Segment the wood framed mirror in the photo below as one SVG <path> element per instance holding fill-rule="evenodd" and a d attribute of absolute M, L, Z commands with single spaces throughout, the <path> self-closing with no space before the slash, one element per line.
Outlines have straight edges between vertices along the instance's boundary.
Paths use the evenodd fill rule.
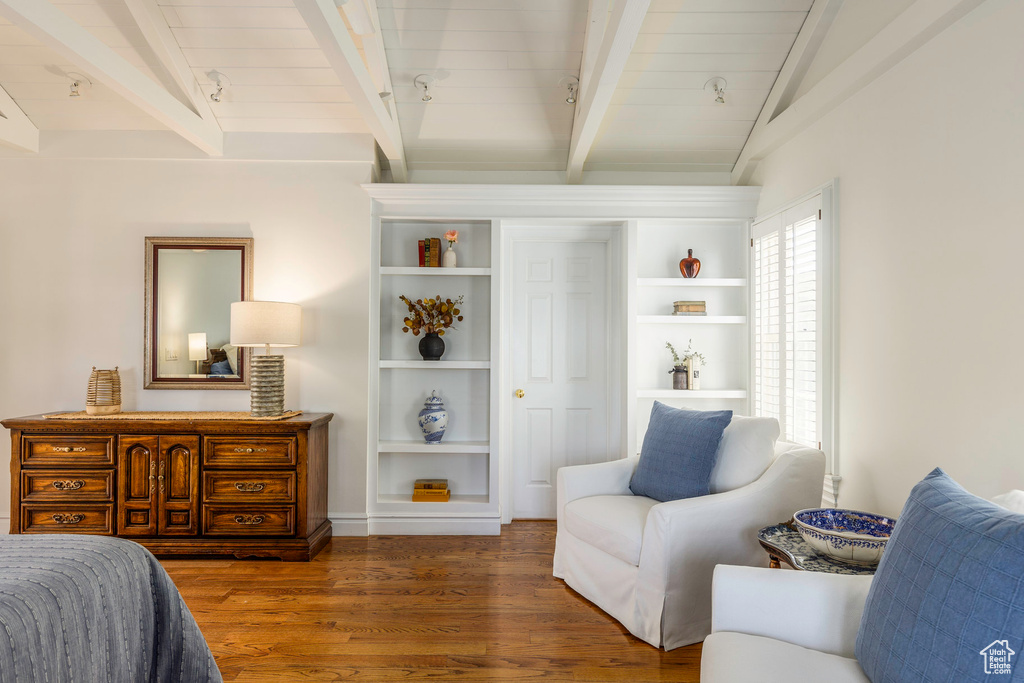
<path fill-rule="evenodd" d="M 145 343 L 144 372 L 146 389 L 249 389 L 249 349 L 230 346 L 230 303 L 252 299 L 253 238 L 208 238 L 146 237 L 145 297 Z"/>

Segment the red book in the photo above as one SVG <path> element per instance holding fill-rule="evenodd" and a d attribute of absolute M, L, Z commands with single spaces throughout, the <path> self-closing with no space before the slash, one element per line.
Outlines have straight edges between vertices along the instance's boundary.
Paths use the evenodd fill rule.
<path fill-rule="evenodd" d="M 424 240 L 418 240 L 418 265 L 423 268 L 425 264 L 424 245 Z"/>

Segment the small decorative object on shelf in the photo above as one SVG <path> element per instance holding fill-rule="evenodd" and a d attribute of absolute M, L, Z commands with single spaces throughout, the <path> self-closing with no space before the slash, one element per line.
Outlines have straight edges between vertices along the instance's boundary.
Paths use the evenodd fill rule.
<path fill-rule="evenodd" d="M 688 388 L 687 381 L 687 370 L 685 366 L 673 346 L 670 342 L 666 342 L 666 348 L 671 352 L 673 360 L 673 367 L 668 373 L 672 375 L 673 390 L 685 390 Z"/>
<path fill-rule="evenodd" d="M 701 263 L 699 259 L 693 257 L 693 249 L 688 249 L 688 256 L 680 261 L 679 266 L 681 273 L 684 278 L 695 278 L 699 272 Z"/>
<path fill-rule="evenodd" d="M 446 329 L 452 327 L 456 321 L 460 322 L 464 319 L 459 308 L 463 303 L 464 297 L 460 295 L 455 299 L 442 299 L 439 294 L 434 298 L 411 300 L 403 294 L 398 297 L 407 305 L 408 315 L 404 320 L 403 332 L 412 332 L 415 337 L 422 331 L 425 335 L 419 345 L 419 352 L 424 360 L 440 360 L 446 347 L 442 338 Z"/>
<path fill-rule="evenodd" d="M 881 515 L 853 510 L 829 508 L 812 508 L 798 511 L 794 516 L 794 523 L 801 536 L 815 551 L 845 562 L 872 565 L 877 564 L 881 558 L 886 544 L 894 529 L 895 520 Z"/>
<path fill-rule="evenodd" d="M 412 499 L 413 502 L 448 502 L 450 499 L 450 492 L 447 479 L 417 479 L 414 484 L 414 489 Z"/>
<path fill-rule="evenodd" d="M 121 393 L 120 378 L 117 365 L 113 370 L 98 370 L 93 366 L 87 388 L 86 413 L 89 415 L 97 415 L 116 414 L 121 412 Z"/>
<path fill-rule="evenodd" d="M 673 305 L 674 309 L 673 314 L 679 316 L 707 316 L 706 301 L 675 301 Z"/>
<path fill-rule="evenodd" d="M 692 339 L 689 339 L 687 348 L 683 353 L 684 358 L 687 371 L 687 379 L 688 389 L 693 390 L 700 390 L 700 371 L 698 366 L 702 367 L 706 365 L 706 361 L 703 355 L 692 350 Z"/>
<path fill-rule="evenodd" d="M 443 267 L 449 268 L 453 268 L 457 267 L 457 257 L 452 247 L 456 243 L 458 243 L 458 230 L 450 230 L 445 233 L 444 238 L 448 243 L 448 249 L 444 252 L 443 259 Z"/>
<path fill-rule="evenodd" d="M 436 238 L 425 238 L 418 241 L 418 255 L 420 267 L 437 267 L 441 265 L 440 243 L 440 239 Z"/>
<path fill-rule="evenodd" d="M 444 435 L 448 420 L 448 414 L 445 408 L 443 400 L 437 396 L 437 391 L 432 391 L 431 395 L 424 403 L 424 408 L 419 412 L 418 419 L 419 426 L 423 432 L 426 443 L 439 445 Z"/>

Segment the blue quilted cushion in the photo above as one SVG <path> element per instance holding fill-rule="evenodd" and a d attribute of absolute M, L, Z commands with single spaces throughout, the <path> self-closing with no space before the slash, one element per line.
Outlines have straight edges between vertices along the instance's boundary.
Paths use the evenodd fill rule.
<path fill-rule="evenodd" d="M 650 420 L 644 439 L 639 462 L 630 483 L 632 494 L 664 501 L 708 495 L 710 478 L 717 459 L 717 452 L 724 431 L 732 418 L 732 411 L 696 411 L 675 409 L 656 401 L 652 409 Z"/>
<path fill-rule="evenodd" d="M 872 683 L 904 682 L 1024 680 L 1024 665 L 1014 660 L 1024 657 L 1024 517 L 970 494 L 937 468 L 913 488 L 880 562 L 866 602 L 855 650 L 859 663 Z M 1020 672 L 997 671 L 1001 660 Z"/>

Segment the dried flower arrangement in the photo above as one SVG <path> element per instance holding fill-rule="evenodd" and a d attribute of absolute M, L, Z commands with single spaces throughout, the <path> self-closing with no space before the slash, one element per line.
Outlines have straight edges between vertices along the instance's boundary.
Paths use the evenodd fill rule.
<path fill-rule="evenodd" d="M 425 334 L 436 333 L 441 337 L 445 334 L 444 330 L 463 320 L 459 306 L 463 305 L 464 297 L 460 295 L 454 301 L 450 298 L 442 299 L 439 294 L 434 298 L 411 300 L 403 294 L 398 297 L 407 305 L 409 314 L 404 320 L 403 332 L 412 332 L 414 336 L 418 336 L 422 330 Z"/>

